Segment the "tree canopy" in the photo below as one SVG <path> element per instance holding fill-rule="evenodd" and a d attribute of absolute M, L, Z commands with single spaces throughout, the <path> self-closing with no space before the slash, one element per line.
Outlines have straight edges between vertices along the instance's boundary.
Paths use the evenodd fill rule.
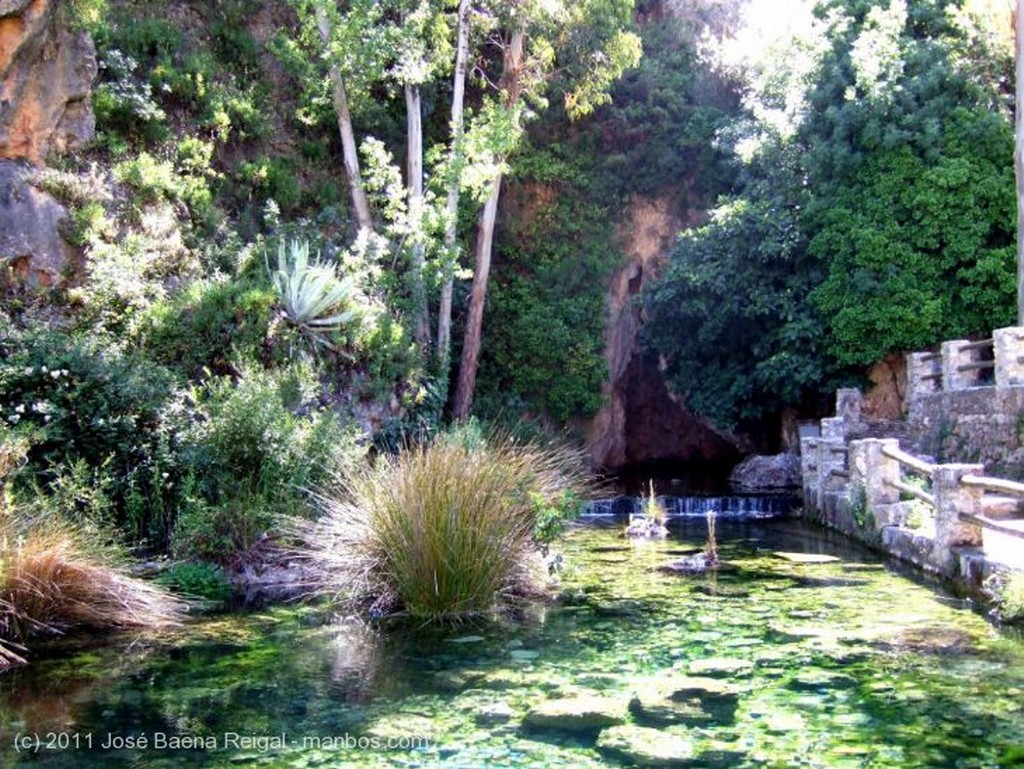
<path fill-rule="evenodd" d="M 807 59 L 784 63 L 748 97 L 749 122 L 732 136 L 736 147 L 746 151 L 739 190 L 713 212 L 707 225 L 682 237 L 659 284 L 648 294 L 649 345 L 665 357 L 671 378 L 693 407 L 728 426 L 812 397 L 854 366 L 868 366 L 892 352 L 928 347 L 946 338 L 981 335 L 1013 321 L 1015 309 L 1013 135 L 1006 108 L 1006 56 L 962 3 L 927 0 L 891 0 L 887 3 L 829 0 L 815 5 L 812 37 L 793 42 L 793 54 Z"/>

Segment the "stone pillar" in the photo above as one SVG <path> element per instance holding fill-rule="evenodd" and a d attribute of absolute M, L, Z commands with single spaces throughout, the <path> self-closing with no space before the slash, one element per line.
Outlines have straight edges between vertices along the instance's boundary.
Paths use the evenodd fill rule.
<path fill-rule="evenodd" d="M 856 388 L 841 388 L 836 391 L 836 416 L 844 420 L 847 433 L 856 429 L 860 423 L 863 396 L 860 390 Z"/>
<path fill-rule="evenodd" d="M 858 493 L 859 488 L 864 488 L 866 507 L 875 513 L 880 506 L 895 504 L 899 501 L 899 491 L 889 483 L 899 480 L 901 475 L 900 466 L 898 462 L 882 453 L 883 447 L 899 448 L 898 439 L 864 439 L 850 442 L 850 470 L 851 492 Z"/>
<path fill-rule="evenodd" d="M 993 331 L 993 340 L 995 359 L 995 377 L 996 387 L 1000 388 L 1024 385 L 1024 327 L 1009 327 Z"/>
<path fill-rule="evenodd" d="M 820 458 L 818 462 L 818 470 L 821 481 L 821 495 L 832 494 L 843 491 L 849 481 L 845 476 L 847 472 L 847 450 L 846 441 L 822 438 L 820 445 Z M 835 473 L 844 473 L 839 476 Z"/>
<path fill-rule="evenodd" d="M 824 441 L 845 441 L 846 435 L 846 426 L 845 419 L 840 416 L 820 420 L 821 430 L 821 439 Z"/>
<path fill-rule="evenodd" d="M 983 474 L 984 466 L 980 464 L 944 464 L 935 466 L 933 477 L 933 491 L 936 505 L 935 538 L 931 560 L 932 564 L 943 574 L 954 576 L 960 560 L 950 551 L 953 547 L 978 546 L 982 544 L 982 534 L 980 526 L 962 521 L 959 516 L 963 513 L 978 515 L 982 510 L 983 489 L 961 485 L 960 480 L 966 474 Z"/>
<path fill-rule="evenodd" d="M 815 437 L 802 437 L 801 442 L 801 465 L 803 492 L 803 502 L 805 511 L 812 513 L 819 513 L 818 498 L 820 483 L 819 473 L 820 439 Z"/>
<path fill-rule="evenodd" d="M 958 371 L 960 365 L 975 362 L 975 349 L 960 350 L 964 346 L 970 344 L 969 340 L 960 339 L 943 342 L 942 347 L 942 389 L 946 391 L 953 391 L 965 389 L 974 386 L 977 380 L 977 374 L 976 370 Z"/>
<path fill-rule="evenodd" d="M 942 390 L 942 371 L 941 356 L 935 353 L 911 353 L 908 357 L 908 389 L 907 398 L 909 409 L 923 396 Z"/>

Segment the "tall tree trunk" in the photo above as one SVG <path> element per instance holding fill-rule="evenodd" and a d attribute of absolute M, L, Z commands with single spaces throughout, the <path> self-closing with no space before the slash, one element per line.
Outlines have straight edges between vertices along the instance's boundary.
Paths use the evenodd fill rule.
<path fill-rule="evenodd" d="M 464 98 L 468 56 L 469 13 L 471 0 L 461 0 L 458 9 L 457 42 L 451 113 L 451 140 L 450 175 L 446 203 L 446 227 L 444 235 L 444 256 L 446 263 L 438 313 L 436 355 L 439 372 L 447 372 L 450 353 L 451 322 L 453 293 L 453 275 L 457 258 L 457 220 L 460 192 L 461 168 L 463 154 L 464 116 Z"/>
<path fill-rule="evenodd" d="M 482 334 L 482 321 L 492 254 L 493 237 L 502 180 L 500 172 L 493 181 L 491 193 L 487 200 L 479 222 L 469 309 L 457 385 L 453 405 L 454 416 L 459 422 L 467 419 L 472 407 Z M 522 89 L 521 76 L 525 50 L 525 32 L 521 30 L 514 32 L 504 50 L 502 82 L 501 89 L 505 106 L 510 109 L 519 101 Z"/>
<path fill-rule="evenodd" d="M 1016 0 L 1014 24 L 1016 41 L 1015 69 L 1016 79 L 1015 104 L 1015 162 L 1017 197 L 1017 324 L 1024 327 L 1024 0 Z"/>
<path fill-rule="evenodd" d="M 482 324 L 488 279 L 491 262 L 493 237 L 502 178 L 500 174 L 493 181 L 491 191 L 480 217 L 475 254 L 475 264 L 466 329 L 453 407 L 454 418 L 458 421 L 465 421 L 469 416 L 473 401 L 482 335 Z"/>
<path fill-rule="evenodd" d="M 409 210 L 412 215 L 422 218 L 423 200 L 423 151 L 421 94 L 418 86 L 406 84 L 404 88 L 407 114 L 407 186 L 409 193 Z M 425 262 L 425 244 L 418 231 L 411 248 L 411 288 L 414 322 L 414 338 L 425 352 L 430 342 L 430 322 L 424 272 Z"/>
<path fill-rule="evenodd" d="M 361 174 L 356 144 L 343 76 L 337 66 L 331 64 L 329 68 L 332 88 L 332 99 L 343 149 L 343 159 L 357 225 L 360 230 L 366 229 L 373 232 L 373 224 L 368 200 L 362 185 Z M 317 24 L 321 37 L 325 44 L 329 42 L 331 35 L 330 22 L 323 8 L 318 6 L 317 11 Z"/>

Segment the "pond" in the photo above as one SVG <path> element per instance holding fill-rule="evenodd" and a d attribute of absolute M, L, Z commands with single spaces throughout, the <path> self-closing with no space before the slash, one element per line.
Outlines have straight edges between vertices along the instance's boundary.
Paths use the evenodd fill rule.
<path fill-rule="evenodd" d="M 563 599 L 556 605 L 532 605 L 514 620 L 450 627 L 366 626 L 311 606 L 284 606 L 242 615 L 206 618 L 160 638 L 127 638 L 95 647 L 63 652 L 0 676 L 0 765 L 49 767 L 334 766 L 573 767 L 634 765 L 630 751 L 593 727 L 526 728 L 527 712 L 552 699 L 620 704 L 621 737 L 661 738 L 703 767 L 980 767 L 1024 765 L 1024 640 L 992 626 L 963 602 L 831 534 L 790 519 L 746 521 L 720 520 L 717 529 L 723 570 L 693 577 L 658 571 L 658 567 L 703 546 L 706 533 L 702 521 L 672 521 L 672 536 L 664 542 L 629 542 L 620 537 L 622 522 L 584 525 L 564 545 Z M 705 690 L 694 698 L 680 696 L 679 682 L 697 680 Z"/>

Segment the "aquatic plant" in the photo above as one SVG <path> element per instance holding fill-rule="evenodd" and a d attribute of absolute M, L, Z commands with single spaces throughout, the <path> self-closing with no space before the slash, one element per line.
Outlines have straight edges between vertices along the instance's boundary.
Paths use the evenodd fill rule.
<path fill-rule="evenodd" d="M 172 565 L 160 574 L 156 579 L 157 583 L 183 594 L 215 601 L 225 601 L 231 596 L 232 587 L 228 573 L 221 565 L 200 561 L 195 562 L 179 562 Z"/>
<path fill-rule="evenodd" d="M 645 518 L 652 523 L 660 526 L 664 526 L 667 519 L 667 512 L 664 506 L 657 498 L 654 491 L 653 480 L 649 480 L 649 494 L 644 500 L 642 507 L 642 511 Z"/>
<path fill-rule="evenodd" d="M 582 464 L 576 450 L 518 443 L 510 437 L 492 435 L 480 444 L 442 435 L 432 443 L 411 447 L 396 456 L 380 456 L 372 467 L 360 467 L 341 476 L 336 493 L 321 499 L 325 516 L 313 525 L 298 524 L 310 560 L 319 576 L 315 590 L 327 592 L 380 614 L 402 610 L 414 616 L 441 620 L 488 612 L 507 604 L 513 597 L 538 593 L 546 576 L 537 556 L 537 514 L 583 480 Z"/>
<path fill-rule="evenodd" d="M 717 512 L 712 509 L 708 509 L 706 516 L 708 534 L 704 553 L 707 566 L 717 565 L 719 561 L 717 549 L 716 532 L 716 524 Z"/>

